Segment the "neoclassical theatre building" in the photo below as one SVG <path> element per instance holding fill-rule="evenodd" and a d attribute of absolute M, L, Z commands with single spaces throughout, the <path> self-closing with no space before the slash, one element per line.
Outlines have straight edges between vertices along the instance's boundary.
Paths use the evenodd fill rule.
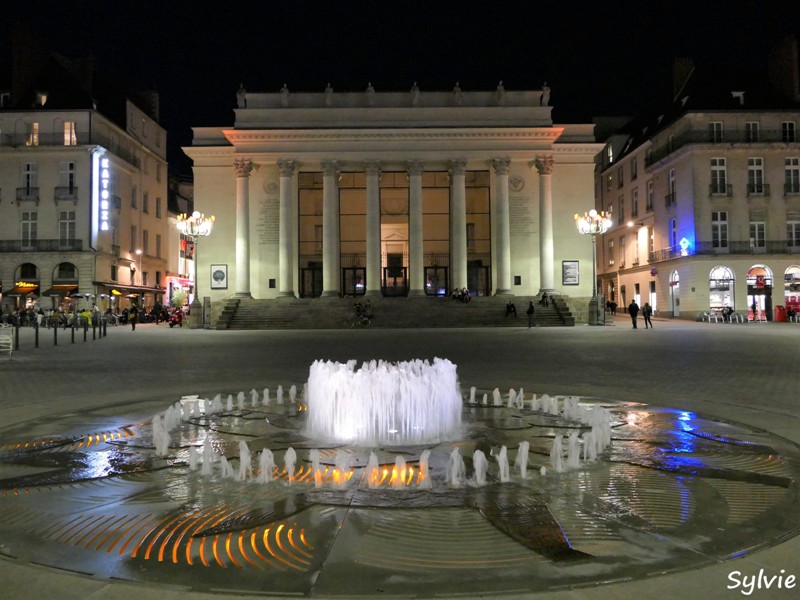
<path fill-rule="evenodd" d="M 548 90 L 472 92 L 422 92 L 416 86 L 409 92 L 352 92 L 290 93 L 249 93 L 239 89 L 233 127 L 194 127 L 192 146 L 184 149 L 194 163 L 195 209 L 217 218 L 212 234 L 198 243 L 198 293 L 216 303 L 231 297 L 273 298 L 359 295 L 436 296 L 467 287 L 472 295 L 535 295 L 545 290 L 587 300 L 592 292 L 592 243 L 578 234 L 573 215 L 593 208 L 594 157 L 603 147 L 595 143 L 592 124 L 553 124 Z"/>

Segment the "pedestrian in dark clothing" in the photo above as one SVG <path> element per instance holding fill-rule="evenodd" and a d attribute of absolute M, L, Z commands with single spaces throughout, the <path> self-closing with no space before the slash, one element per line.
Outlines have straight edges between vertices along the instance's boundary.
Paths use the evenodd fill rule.
<path fill-rule="evenodd" d="M 632 323 L 632 328 L 637 328 L 637 318 L 640 308 L 635 300 L 631 300 L 631 302 L 628 307 L 628 312 L 631 317 Z"/>
<path fill-rule="evenodd" d="M 654 328 L 651 320 L 652 311 L 652 307 L 646 302 L 642 308 L 642 312 L 645 325 L 645 328 L 650 328 Z"/>
<path fill-rule="evenodd" d="M 534 316 L 535 308 L 534 310 L 534 305 L 532 301 L 530 301 L 526 312 L 528 319 L 528 328 L 531 328 L 533 324 Z"/>
<path fill-rule="evenodd" d="M 137 321 L 139 312 L 136 306 L 133 306 L 129 312 L 128 319 L 132 327 L 132 331 L 135 331 Z"/>
<path fill-rule="evenodd" d="M 515 318 L 517 317 L 517 313 L 515 305 L 512 301 L 509 300 L 506 306 L 505 315 L 507 317 L 512 314 Z"/>

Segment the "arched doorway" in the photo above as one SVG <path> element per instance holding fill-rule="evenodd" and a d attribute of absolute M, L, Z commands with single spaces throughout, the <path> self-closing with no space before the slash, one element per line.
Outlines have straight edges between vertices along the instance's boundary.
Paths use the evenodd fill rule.
<path fill-rule="evenodd" d="M 671 272 L 669 280 L 670 290 L 671 311 L 673 317 L 680 317 L 680 279 L 678 271 L 675 270 Z"/>
<path fill-rule="evenodd" d="M 800 265 L 792 265 L 784 272 L 784 303 L 788 309 L 790 308 L 797 313 L 800 309 Z"/>
<path fill-rule="evenodd" d="M 735 310 L 735 286 L 734 275 L 730 268 L 723 266 L 716 266 L 711 270 L 709 278 L 709 310 L 720 311 L 726 307 Z"/>
<path fill-rule="evenodd" d="M 754 265 L 747 272 L 747 295 L 749 316 L 751 320 L 766 321 L 772 321 L 772 304 L 773 276 L 772 271 L 764 265 Z"/>

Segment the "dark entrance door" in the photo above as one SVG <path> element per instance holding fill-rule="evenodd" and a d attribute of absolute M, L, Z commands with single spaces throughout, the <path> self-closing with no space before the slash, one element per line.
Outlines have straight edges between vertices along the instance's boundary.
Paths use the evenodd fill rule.
<path fill-rule="evenodd" d="M 425 276 L 425 294 L 431 296 L 447 296 L 449 292 L 448 285 L 448 267 L 429 266 L 424 268 Z"/>
<path fill-rule="evenodd" d="M 361 296 L 365 294 L 366 286 L 366 267 L 346 267 L 342 269 L 342 292 L 344 296 Z"/>
<path fill-rule="evenodd" d="M 408 291 L 407 268 L 400 265 L 400 267 L 384 267 L 383 272 L 382 291 L 384 296 L 406 296 Z"/>
<path fill-rule="evenodd" d="M 309 267 L 300 269 L 300 297 L 320 297 L 322 292 L 323 275 L 322 266 L 309 263 Z"/>
<path fill-rule="evenodd" d="M 468 288 L 471 295 L 483 296 L 487 296 L 491 294 L 491 275 L 489 266 L 483 266 L 482 261 L 468 261 L 467 270 L 467 274 Z"/>

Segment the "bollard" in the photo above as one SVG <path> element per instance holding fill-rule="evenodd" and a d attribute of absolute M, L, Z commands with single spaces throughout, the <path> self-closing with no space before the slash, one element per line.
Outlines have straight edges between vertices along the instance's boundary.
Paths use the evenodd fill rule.
<path fill-rule="evenodd" d="M 85 319 L 83 322 L 83 341 L 86 342 L 87 340 L 88 327 L 88 323 Z"/>
<path fill-rule="evenodd" d="M 71 343 L 74 344 L 75 342 L 75 328 L 76 330 L 74 319 L 71 325 Z"/>
<path fill-rule="evenodd" d="M 107 336 L 107 325 L 108 319 L 106 318 L 104 318 L 102 322 L 102 336 L 105 337 Z"/>
<path fill-rule="evenodd" d="M 58 344 L 58 339 L 57 341 L 58 333 L 58 328 L 57 324 L 53 326 L 54 340 L 54 346 L 57 346 Z"/>
<path fill-rule="evenodd" d="M 37 350 L 39 347 L 39 326 L 38 319 L 34 322 L 35 334 L 35 346 L 34 346 Z"/>
<path fill-rule="evenodd" d="M 97 325 L 95 320 L 93 318 L 92 326 L 93 334 L 93 338 L 91 339 L 95 340 L 96 338 L 96 333 Z"/>
<path fill-rule="evenodd" d="M 15 330 L 15 350 L 19 352 L 19 340 L 20 320 L 21 320 L 19 316 L 16 317 Z"/>

